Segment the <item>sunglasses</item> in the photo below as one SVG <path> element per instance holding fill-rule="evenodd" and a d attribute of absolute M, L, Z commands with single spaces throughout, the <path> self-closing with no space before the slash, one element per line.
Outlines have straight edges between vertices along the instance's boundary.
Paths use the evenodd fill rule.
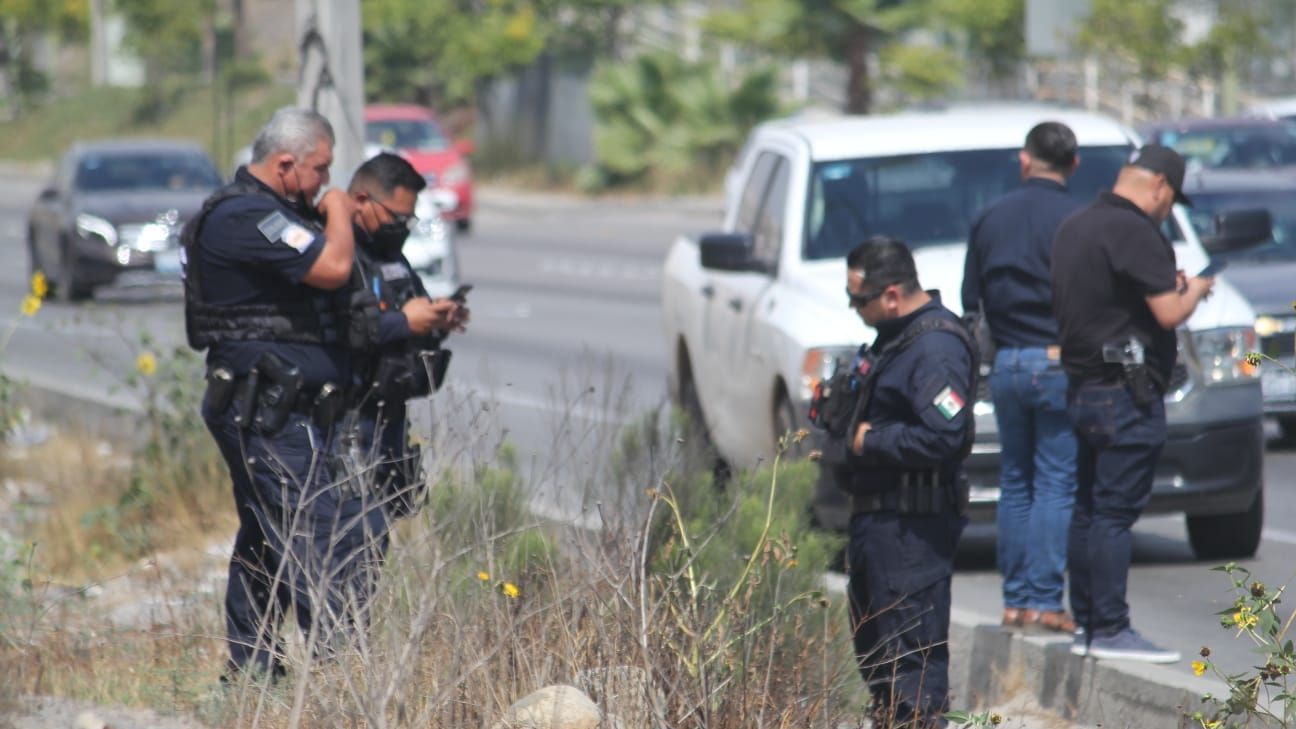
<path fill-rule="evenodd" d="M 850 308 L 862 308 L 883 295 L 886 290 L 886 286 L 872 292 L 860 294 L 854 293 L 848 288 L 846 292 L 848 296 Z"/>
<path fill-rule="evenodd" d="M 418 215 L 397 213 L 381 201 L 376 198 L 371 197 L 370 199 L 385 210 L 391 217 L 395 224 L 406 227 L 408 229 L 413 229 L 418 221 Z"/>

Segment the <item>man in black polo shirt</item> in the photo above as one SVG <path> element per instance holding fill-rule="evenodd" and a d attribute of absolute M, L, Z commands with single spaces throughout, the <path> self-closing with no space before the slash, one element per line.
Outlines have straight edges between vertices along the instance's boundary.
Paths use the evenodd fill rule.
<path fill-rule="evenodd" d="M 1052 264 L 1055 315 L 1058 322 L 1063 364 L 1070 379 L 1068 410 L 1078 436 L 1076 501 L 1070 525 L 1068 545 L 1072 608 L 1078 627 L 1072 653 L 1097 657 L 1163 663 L 1179 661 L 1179 654 L 1156 646 L 1131 628 L 1126 593 L 1131 546 L 1130 529 L 1149 500 L 1155 467 L 1167 435 L 1163 396 L 1176 358 L 1176 330 L 1212 290 L 1213 278 L 1187 277 L 1176 269 L 1174 249 L 1160 231 L 1175 202 L 1191 204 L 1182 191 L 1185 163 L 1172 149 L 1156 145 L 1141 147 L 1130 164 L 1123 167 L 1113 190 L 1062 223 L 1055 239 Z"/>
<path fill-rule="evenodd" d="M 1063 607 L 1066 561 L 1067 529 L 1074 501 L 1076 439 L 1066 411 L 1067 379 L 1060 362 L 1056 321 L 1053 316 L 1050 266 L 1053 238 L 1061 222 L 1084 204 L 1067 191 L 1066 182 L 1078 165 L 1076 136 L 1063 123 L 1047 121 L 1032 127 L 1018 156 L 1024 185 L 991 204 L 974 222 L 969 239 L 962 291 L 963 312 L 983 312 L 996 348 L 989 384 L 1002 448 L 1000 494 L 997 508 L 998 564 L 1003 577 L 1004 627 L 1072 634 L 1076 626 Z"/>

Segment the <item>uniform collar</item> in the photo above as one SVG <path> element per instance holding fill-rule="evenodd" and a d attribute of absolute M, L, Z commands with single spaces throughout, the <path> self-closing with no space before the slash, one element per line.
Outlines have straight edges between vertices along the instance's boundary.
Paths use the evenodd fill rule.
<path fill-rule="evenodd" d="M 878 337 L 873 346 L 876 347 L 880 344 L 899 336 L 909 325 L 929 312 L 942 307 L 939 290 L 932 289 L 925 292 L 931 297 L 931 301 L 905 316 L 880 322 L 875 327 L 878 333 Z"/>
<path fill-rule="evenodd" d="M 1110 191 L 1103 190 L 1099 195 L 1099 201 L 1108 205 L 1125 209 L 1136 213 L 1157 227 L 1155 222 L 1139 207 L 1127 198 Z"/>
<path fill-rule="evenodd" d="M 1068 188 L 1065 184 L 1049 178 L 1036 176 L 1028 177 L 1024 184 L 1026 186 L 1062 192 L 1066 192 Z"/>
<path fill-rule="evenodd" d="M 260 188 L 265 192 L 286 203 L 291 206 L 291 202 L 287 199 L 254 175 L 248 170 L 246 165 L 241 165 L 237 170 L 234 177 L 237 183 L 254 185 Z"/>

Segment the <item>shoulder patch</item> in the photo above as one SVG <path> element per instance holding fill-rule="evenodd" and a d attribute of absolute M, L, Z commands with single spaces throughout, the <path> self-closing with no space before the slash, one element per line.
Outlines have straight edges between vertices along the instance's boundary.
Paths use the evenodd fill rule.
<path fill-rule="evenodd" d="M 297 224 L 291 224 L 281 233 L 281 238 L 285 244 L 301 253 L 311 244 L 314 239 L 314 235 L 307 229 Z"/>
<path fill-rule="evenodd" d="M 946 420 L 952 420 L 963 410 L 965 403 L 963 399 L 952 387 L 947 385 L 938 393 L 933 401 L 933 404 Z"/>
<path fill-rule="evenodd" d="M 270 213 L 257 223 L 258 229 L 268 242 L 273 243 L 278 241 L 282 236 L 286 228 L 291 225 L 286 216 L 281 212 L 277 210 Z"/>
<path fill-rule="evenodd" d="M 392 262 L 392 263 L 383 263 L 380 269 L 384 281 L 394 281 L 409 278 L 410 274 L 409 270 L 404 263 Z"/>

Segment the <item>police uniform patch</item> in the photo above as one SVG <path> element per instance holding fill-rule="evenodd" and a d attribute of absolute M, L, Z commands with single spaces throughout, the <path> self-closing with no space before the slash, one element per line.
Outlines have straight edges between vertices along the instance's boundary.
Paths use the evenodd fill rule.
<path fill-rule="evenodd" d="M 409 278 L 409 269 L 402 263 L 397 262 L 395 263 L 387 263 L 382 265 L 380 270 L 384 281 L 394 281 Z"/>
<path fill-rule="evenodd" d="M 285 244 L 301 253 L 311 244 L 314 239 L 314 235 L 304 227 L 295 224 L 291 224 L 282 232 L 281 239 Z"/>
<path fill-rule="evenodd" d="M 268 242 L 273 243 L 280 240 L 285 230 L 291 223 L 281 211 L 276 211 L 271 213 L 256 224 L 258 229 Z"/>
<path fill-rule="evenodd" d="M 933 402 L 933 404 L 946 420 L 951 420 L 959 414 L 964 407 L 965 403 L 962 397 L 949 386 L 947 386 L 939 392 Z"/>

